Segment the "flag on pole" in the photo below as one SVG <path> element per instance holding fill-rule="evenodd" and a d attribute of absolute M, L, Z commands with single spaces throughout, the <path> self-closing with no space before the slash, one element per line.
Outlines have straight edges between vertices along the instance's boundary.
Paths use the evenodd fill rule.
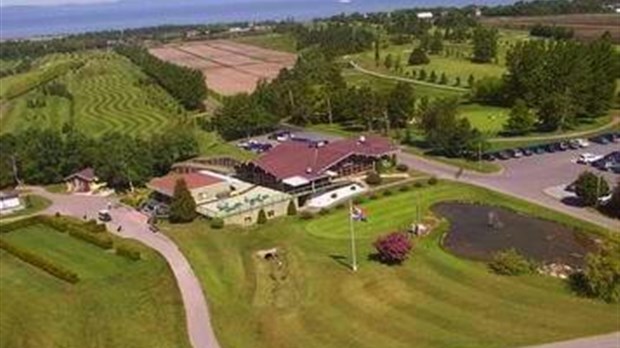
<path fill-rule="evenodd" d="M 358 221 L 367 222 L 367 215 L 365 211 L 363 209 L 356 205 L 354 205 L 351 209 L 351 219 L 354 221 Z"/>

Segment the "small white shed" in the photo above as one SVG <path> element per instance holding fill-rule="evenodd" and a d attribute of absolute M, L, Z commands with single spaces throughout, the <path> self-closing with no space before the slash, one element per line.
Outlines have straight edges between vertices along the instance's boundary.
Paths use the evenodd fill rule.
<path fill-rule="evenodd" d="M 3 214 L 11 212 L 15 210 L 23 209 L 23 206 L 17 191 L 0 191 L 0 214 Z"/>

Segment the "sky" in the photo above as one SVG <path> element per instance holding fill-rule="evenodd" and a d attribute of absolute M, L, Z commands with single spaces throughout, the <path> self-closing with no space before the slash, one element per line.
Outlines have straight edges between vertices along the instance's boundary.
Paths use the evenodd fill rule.
<path fill-rule="evenodd" d="M 106 2 L 112 2 L 117 0 L 0 0 L 1 6 L 12 6 L 16 5 L 27 6 L 33 5 L 44 6 L 64 4 L 88 4 Z"/>

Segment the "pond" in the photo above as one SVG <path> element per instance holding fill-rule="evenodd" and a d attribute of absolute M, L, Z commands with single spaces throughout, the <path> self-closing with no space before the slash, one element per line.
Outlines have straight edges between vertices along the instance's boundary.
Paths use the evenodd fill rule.
<path fill-rule="evenodd" d="M 435 205 L 432 209 L 435 213 L 447 219 L 450 223 L 450 228 L 443 242 L 443 246 L 456 255 L 476 260 L 485 261 L 490 260 L 494 252 L 510 248 L 514 248 L 527 257 L 543 263 L 561 263 L 579 267 L 584 264 L 584 258 L 587 253 L 596 250 L 596 242 L 571 228 L 558 223 L 514 212 L 508 209 L 492 206 L 467 203 L 448 202 Z"/>

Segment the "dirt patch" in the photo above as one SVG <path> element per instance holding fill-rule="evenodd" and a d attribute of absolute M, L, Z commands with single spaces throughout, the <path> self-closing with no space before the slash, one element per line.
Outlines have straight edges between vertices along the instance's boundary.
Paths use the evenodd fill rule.
<path fill-rule="evenodd" d="M 244 92 L 251 93 L 260 79 L 270 80 L 276 77 L 281 69 L 292 67 L 296 60 L 296 55 L 284 52 L 280 52 L 225 40 L 210 40 L 168 45 L 149 49 L 151 53 L 161 59 L 180 65 L 200 69 L 205 75 L 208 88 L 222 95 L 231 95 Z"/>
<path fill-rule="evenodd" d="M 531 27 L 537 24 L 562 26 L 572 28 L 575 32 L 575 37 L 581 40 L 588 41 L 599 38 L 606 30 L 610 33 L 615 43 L 620 43 L 620 15 L 614 14 L 576 14 L 574 15 L 538 16 L 512 17 L 491 17 L 481 19 L 481 23 L 504 28 L 527 30 Z"/>
<path fill-rule="evenodd" d="M 433 211 L 439 215 L 448 219 L 450 223 L 450 229 L 443 242 L 444 247 L 459 256 L 484 261 L 490 260 L 494 252 L 510 248 L 514 248 L 527 257 L 543 263 L 560 263 L 578 267 L 584 265 L 584 258 L 587 253 L 596 250 L 596 243 L 582 234 L 566 226 L 553 222 L 517 213 L 503 208 L 481 205 L 451 202 L 438 204 L 433 207 Z"/>

